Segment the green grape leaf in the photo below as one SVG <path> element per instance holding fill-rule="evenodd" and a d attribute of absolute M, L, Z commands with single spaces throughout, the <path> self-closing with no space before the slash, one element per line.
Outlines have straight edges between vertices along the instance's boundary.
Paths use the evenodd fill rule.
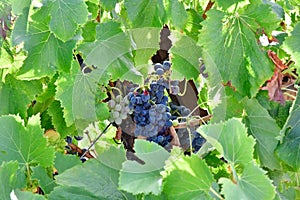
<path fill-rule="evenodd" d="M 104 9 L 109 10 L 110 10 L 114 9 L 116 4 L 119 0 L 101 0 L 100 3 L 100 5 L 104 7 Z"/>
<path fill-rule="evenodd" d="M 113 158 L 114 163 L 111 167 L 108 162 L 102 162 L 101 160 L 93 159 L 87 161 L 82 165 L 77 165 L 72 168 L 65 171 L 57 176 L 56 177 L 57 183 L 64 187 L 78 187 L 82 188 L 85 192 L 85 194 L 91 194 L 99 199 L 122 199 L 129 194 L 127 194 L 119 190 L 118 191 L 118 187 L 119 169 L 114 167 L 118 166 L 120 167 L 122 163 L 125 159 L 125 153 L 123 149 L 118 151 L 114 150 L 109 150 L 99 155 L 99 157 L 103 156 L 107 158 Z M 77 191 L 73 193 L 78 194 Z M 116 148 L 115 146 L 110 148 Z M 76 174 L 76 176 L 73 175 Z"/>
<path fill-rule="evenodd" d="M 174 168 L 170 173 L 164 180 L 164 190 L 169 199 L 203 199 L 208 194 L 214 180 L 212 174 L 204 160 L 195 155 L 193 153 L 191 157 L 184 157 L 180 159 L 173 162 Z"/>
<path fill-rule="evenodd" d="M 235 7 L 236 5 L 237 4 L 241 4 L 241 3 L 246 1 L 247 3 L 247 0 L 225 0 L 227 1 L 220 0 L 216 0 L 216 1 L 218 5 L 219 6 L 224 10 L 229 10 L 227 9 L 234 5 Z"/>
<path fill-rule="evenodd" d="M 57 80 L 58 74 L 57 74 L 54 76 L 48 81 L 43 84 L 44 85 L 43 92 L 35 98 L 36 102 L 33 107 L 33 114 L 42 113 L 43 113 L 54 100 L 55 98 L 56 88 L 55 81 Z"/>
<path fill-rule="evenodd" d="M 206 52 L 203 57 L 205 63 L 209 63 L 210 64 L 205 66 L 209 73 L 212 67 L 210 63 L 214 63 L 217 67 L 224 83 L 231 81 L 231 83 L 236 90 L 244 96 L 248 96 L 253 97 L 258 91 L 263 83 L 273 75 L 272 66 L 265 53 L 263 53 L 257 42 L 257 39 L 254 32 L 259 28 L 270 29 L 275 27 L 269 24 L 277 24 L 277 18 L 275 14 L 271 12 L 269 6 L 261 4 L 257 5 L 250 5 L 245 9 L 234 15 L 227 15 L 221 11 L 212 9 L 207 14 L 208 18 L 203 23 L 203 28 L 200 33 L 199 38 L 199 44 Z M 263 15 L 262 12 L 257 12 L 257 10 L 261 10 L 265 11 Z M 269 19 L 267 23 L 265 19 Z"/>
<path fill-rule="evenodd" d="M 96 105 L 96 93 L 99 97 L 98 93 L 105 98 L 106 96 L 104 91 L 99 90 L 98 82 L 104 83 L 108 83 L 110 77 L 105 73 L 98 70 L 94 70 L 90 73 L 85 74 L 80 71 L 79 63 L 72 61 L 71 73 L 62 73 L 57 80 L 56 84 L 57 86 L 57 91 L 56 98 L 60 101 L 63 108 L 63 116 L 65 120 L 67 127 L 71 126 L 75 121 L 76 128 L 85 129 L 89 122 L 96 121 L 98 116 L 100 118 L 103 116 L 108 116 L 108 110 L 106 105 L 102 106 Z M 103 99 L 97 99 L 97 101 L 101 101 Z M 101 117 L 99 113 L 102 113 Z"/>
<path fill-rule="evenodd" d="M 172 79 L 184 80 L 182 79 L 186 78 L 188 81 L 188 79 L 192 79 L 196 80 L 199 75 L 200 66 L 199 59 L 201 56 L 201 51 L 200 47 L 196 45 L 196 41 L 189 37 L 178 33 L 175 37 L 177 37 L 177 41 L 172 41 L 173 45 L 170 50 L 172 54 Z"/>
<path fill-rule="evenodd" d="M 160 28 L 152 27 L 148 27 L 146 28 L 137 28 L 129 30 L 129 32 L 131 36 L 134 43 L 134 51 L 135 49 L 134 60 L 135 64 L 138 70 L 141 71 L 146 70 L 144 71 L 148 72 L 149 65 L 148 64 L 151 57 L 160 47 L 159 48 L 160 37 L 160 33 L 161 29 Z"/>
<path fill-rule="evenodd" d="M 73 167 L 82 163 L 79 158 L 73 155 L 58 153 L 60 152 L 56 152 L 55 157 L 54 165 L 57 170 L 59 174 L 62 173 L 68 169 Z"/>
<path fill-rule="evenodd" d="M 184 7 L 184 6 L 183 2 L 176 0 L 172 0 L 168 3 L 170 4 L 168 8 L 168 12 L 169 12 L 170 19 L 173 25 L 177 28 L 181 30 L 183 30 L 186 24 L 188 19 L 188 15 Z"/>
<path fill-rule="evenodd" d="M 76 76 L 80 76 L 80 67 L 78 63 L 74 61 L 72 61 L 72 63 L 70 73 L 61 73 L 56 82 L 57 89 L 56 98 L 61 101 L 61 105 L 63 108 L 63 116 L 66 122 L 66 126 L 71 126 L 74 122 L 74 116 L 72 111 L 73 93 L 74 81 L 75 83 Z"/>
<path fill-rule="evenodd" d="M 76 31 L 78 27 L 78 25 L 84 24 L 87 20 L 88 14 L 87 7 L 84 1 L 82 0 L 55 0 L 50 2 L 50 13 L 51 17 L 50 24 L 50 29 L 55 35 L 57 37 L 63 41 L 64 42 L 68 41 L 70 39 L 74 36 Z"/>
<path fill-rule="evenodd" d="M 90 21 L 90 19 L 95 19 L 95 21 L 99 20 L 97 19 L 99 8 L 99 1 L 95 2 L 90 1 L 86 1 L 87 9 L 89 13 L 89 17 L 88 15 L 89 21 L 87 23 L 91 22 L 94 23 L 93 21 Z M 85 31 L 84 29 L 86 28 L 84 28 L 80 30 Z"/>
<path fill-rule="evenodd" d="M 283 49 L 288 53 L 291 55 L 293 61 L 295 61 L 295 66 L 299 72 L 300 68 L 300 44 L 299 40 L 300 34 L 300 22 L 298 22 L 295 26 L 293 32 L 292 30 L 291 36 L 287 37 L 284 42 L 283 45 Z"/>
<path fill-rule="evenodd" d="M 157 195 L 162 191 L 162 177 L 160 174 L 164 167 L 164 162 L 169 158 L 169 153 L 164 149 L 160 146 L 155 143 L 151 143 L 147 141 L 143 140 L 135 140 L 134 148 L 137 157 L 144 161 L 146 163 L 142 164 L 135 161 L 128 160 L 123 163 L 122 171 L 121 169 L 120 174 L 119 185 L 120 189 L 124 190 L 133 194 L 137 194 L 142 193 L 147 194 L 151 193 Z"/>
<path fill-rule="evenodd" d="M 30 191 L 22 191 L 18 189 L 14 190 L 14 192 L 16 199 L 29 200 L 46 200 L 46 198 L 42 195 L 35 194 Z"/>
<path fill-rule="evenodd" d="M 270 200 L 274 199 L 275 195 L 275 189 L 270 180 L 265 174 L 267 173 L 254 164 L 250 164 L 245 166 L 241 176 L 240 175 L 234 184 L 230 179 L 224 178 L 220 178 L 219 183 L 223 184 L 222 185 L 222 193 L 225 197 L 225 199 L 244 199 L 259 200 L 263 199 Z"/>
<path fill-rule="evenodd" d="M 89 21 L 84 25 L 84 26 L 82 30 L 82 36 L 86 42 L 91 42 L 95 41 L 96 37 L 96 27 L 97 23 Z"/>
<path fill-rule="evenodd" d="M 2 127 L 0 131 L 0 148 L 1 152 L 0 161 L 18 160 L 19 164 L 26 165 L 30 165 L 39 164 L 44 167 L 49 166 L 53 164 L 54 156 L 54 152 L 53 148 L 47 146 L 47 141 L 43 136 L 43 132 L 40 126 L 40 121 L 38 115 L 29 118 L 28 124 L 25 128 L 22 124 L 23 123 L 18 117 L 10 116 L 4 116 L 0 117 L 0 127 Z"/>
<path fill-rule="evenodd" d="M 14 0 L 14 3 L 12 4 L 13 12 L 20 14 L 14 23 L 14 28 L 13 28 L 11 37 L 12 41 L 12 45 L 17 45 L 24 41 L 26 38 L 28 24 L 28 20 L 30 4 L 31 0 L 21 1 L 21 3 L 17 0 Z M 25 5 L 22 4 L 25 3 Z M 15 4 L 15 8 L 14 7 Z"/>
<path fill-rule="evenodd" d="M 199 13 L 193 9 L 188 9 L 187 11 L 188 17 L 185 29 L 184 32 L 185 30 L 186 35 L 190 37 L 195 40 L 198 40 L 199 31 L 202 27 L 202 25 L 200 24 L 203 20 L 203 19 L 200 13 Z"/>
<path fill-rule="evenodd" d="M 127 80 L 132 81 L 136 83 L 141 83 L 142 77 L 140 73 L 136 70 L 135 70 L 133 62 L 130 55 L 131 51 L 131 44 L 129 36 L 123 32 L 121 28 L 119 23 L 114 22 L 109 22 L 103 23 L 96 26 L 96 40 L 93 42 L 85 42 L 80 45 L 78 50 L 82 52 L 85 58 L 85 63 L 88 65 L 93 65 L 97 66 L 97 69 L 93 71 L 97 72 L 99 77 L 103 76 L 104 73 L 108 73 L 113 80 L 121 79 L 119 80 Z"/>
<path fill-rule="evenodd" d="M 164 5 L 162 0 L 142 0 L 144 1 L 136 0 L 125 0 L 124 5 L 125 3 L 125 8 L 127 12 L 128 17 L 131 22 L 133 27 L 135 28 L 142 27 L 162 27 L 164 23 L 165 12 Z"/>
<path fill-rule="evenodd" d="M 24 48 L 28 51 L 28 55 L 24 62 L 22 67 L 18 73 L 19 78 L 26 78 L 28 79 L 33 78 L 35 79 L 46 76 L 52 76 L 57 69 L 62 71 L 69 72 L 71 62 L 72 58 L 72 52 L 76 42 L 75 40 L 71 40 L 64 42 L 57 38 L 50 32 L 47 18 L 42 21 L 38 23 L 34 21 L 29 24 L 29 28 L 27 36 L 25 41 Z M 44 11 L 43 9 L 36 16 L 38 21 L 41 17 L 38 15 L 42 15 Z"/>
<path fill-rule="evenodd" d="M 67 126 L 64 118 L 63 117 L 63 109 L 59 101 L 56 100 L 52 102 L 48 108 L 48 114 L 51 116 L 53 125 L 54 125 L 55 129 L 60 135 L 63 139 L 64 138 L 68 135 L 74 135 L 72 134 L 76 131 L 75 126 L 71 126 L 69 127 Z"/>
<path fill-rule="evenodd" d="M 40 166 L 37 166 L 32 168 L 32 173 L 33 171 L 31 178 L 33 179 L 37 179 L 38 181 L 39 187 L 41 187 L 41 188 L 45 194 L 49 194 L 54 188 L 56 185 L 52 177 L 50 178 L 48 174 L 47 173 L 46 169 Z"/>
<path fill-rule="evenodd" d="M 29 8 L 30 4 L 31 4 L 31 0 L 25 0 L 21 1 L 17 0 L 11 0 L 12 11 L 15 15 L 19 15 L 23 13 L 24 9 L 25 8 Z"/>
<path fill-rule="evenodd" d="M 96 196 L 92 193 L 80 187 L 75 187 L 61 186 L 57 186 L 59 187 L 55 187 L 53 191 L 49 194 L 49 200 L 64 200 L 68 199 L 77 200 L 83 200 L 81 199 L 88 200 L 99 200 L 99 197 Z"/>
<path fill-rule="evenodd" d="M 276 13 L 274 13 L 270 5 L 266 4 L 264 4 L 259 0 L 253 0 L 241 14 L 242 15 L 246 17 L 243 19 L 247 25 L 253 28 L 253 30 L 258 30 L 262 28 L 266 33 L 271 35 L 271 32 L 277 28 L 278 28 L 278 23 L 280 22 L 280 18 L 277 17 Z"/>
<path fill-rule="evenodd" d="M 210 96 L 209 102 L 211 102 L 211 104 L 215 104 L 215 102 L 218 102 L 214 108 L 212 113 L 217 113 L 219 114 L 213 116 L 212 121 L 215 122 L 219 122 L 223 120 L 227 120 L 234 117 L 239 118 L 241 118 L 243 113 L 243 105 L 241 102 L 239 95 L 231 89 L 229 88 L 222 88 L 222 86 L 220 86 L 218 93 L 211 97 Z M 220 95 L 222 95 L 223 89 L 225 94 L 224 96 L 219 96 Z M 216 96 L 219 97 L 219 100 Z"/>
<path fill-rule="evenodd" d="M 291 111 L 286 123 L 281 131 L 283 136 L 285 133 L 285 135 L 282 142 L 278 147 L 277 152 L 279 158 L 292 167 L 297 171 L 300 167 L 300 94 L 298 91 L 297 97 L 294 103 Z"/>
<path fill-rule="evenodd" d="M 210 143 L 223 155 L 225 159 L 231 163 L 238 164 L 246 165 L 252 161 L 253 157 L 253 151 L 255 142 L 252 136 L 247 136 L 247 132 L 246 128 L 242 122 L 236 118 L 232 118 L 225 122 L 221 122 L 221 123 L 202 126 L 198 129 L 208 142 Z"/>
<path fill-rule="evenodd" d="M 36 80 L 28 81 L 23 80 L 23 81 L 15 79 L 12 75 L 8 74 L 5 78 L 5 83 L 1 82 L 0 83 L 0 100 L 1 104 L 0 111 L 0 115 L 11 114 L 18 114 L 23 118 L 25 119 L 27 115 L 27 109 L 28 107 L 34 99 L 36 95 L 42 92 L 42 86 L 41 82 Z"/>
<path fill-rule="evenodd" d="M 249 133 L 253 135 L 256 140 L 256 144 L 255 147 L 259 158 L 261 162 L 261 165 L 273 170 L 275 169 L 279 169 L 280 165 L 278 160 L 275 156 L 274 153 L 278 143 L 278 139 L 275 137 L 279 137 L 280 129 L 277 125 L 276 122 L 269 114 L 266 109 L 265 109 L 259 104 L 257 100 L 253 99 L 251 100 L 246 100 L 242 102 L 244 106 L 246 114 L 245 118 L 246 125 L 248 128 Z"/>
<path fill-rule="evenodd" d="M 14 161 L 9 161 L 11 162 L 2 162 L 1 166 L 0 167 L 0 182 L 1 186 L 0 199 L 5 200 L 10 200 L 10 195 L 11 191 L 15 188 L 16 180 L 16 175 L 18 167 L 18 162 Z"/>

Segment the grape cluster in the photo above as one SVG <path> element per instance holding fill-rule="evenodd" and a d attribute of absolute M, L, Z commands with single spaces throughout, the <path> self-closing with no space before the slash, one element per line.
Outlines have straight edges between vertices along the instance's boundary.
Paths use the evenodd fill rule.
<path fill-rule="evenodd" d="M 130 92 L 128 95 L 129 104 L 129 108 L 133 110 L 134 118 L 133 118 L 136 123 L 136 125 L 141 126 L 146 126 L 148 123 L 149 125 L 149 110 L 151 107 L 151 105 L 149 101 L 150 99 L 150 95 L 148 91 L 147 90 L 143 91 L 140 89 L 138 89 L 138 90 L 134 92 Z"/>
<path fill-rule="evenodd" d="M 110 110 L 110 116 L 109 120 L 110 122 L 114 122 L 118 125 L 119 125 L 123 122 L 121 121 L 127 118 L 127 114 L 130 113 L 128 97 L 123 97 L 120 95 L 119 95 L 115 97 L 115 98 L 108 101 L 108 106 Z"/>
<path fill-rule="evenodd" d="M 162 91 L 156 82 L 151 84 L 159 89 L 157 90 L 153 91 L 152 89 L 145 90 L 143 91 L 139 89 L 137 91 L 129 93 L 128 97 L 129 101 L 129 108 L 133 109 L 133 118 L 136 124 L 135 131 L 135 136 L 142 135 L 140 136 L 152 137 L 160 133 L 164 133 L 168 127 L 172 126 L 170 110 L 171 109 L 167 106 L 168 98 L 163 94 L 164 90 L 164 86 Z M 161 97 L 161 92 L 163 93 Z"/>

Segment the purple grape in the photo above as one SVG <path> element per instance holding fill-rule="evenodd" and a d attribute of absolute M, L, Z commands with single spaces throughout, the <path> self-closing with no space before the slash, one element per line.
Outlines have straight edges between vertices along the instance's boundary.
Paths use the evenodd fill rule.
<path fill-rule="evenodd" d="M 157 63 L 154 65 L 154 69 L 155 71 L 160 68 L 161 69 L 163 69 L 163 65 L 159 63 Z"/>
<path fill-rule="evenodd" d="M 160 136 L 157 136 L 157 141 L 158 143 L 162 143 L 164 141 L 164 137 L 162 135 L 158 135 Z"/>
<path fill-rule="evenodd" d="M 171 62 L 169 61 L 164 61 L 163 64 L 163 68 L 165 71 L 169 70 L 171 66 Z"/>
<path fill-rule="evenodd" d="M 156 68 L 156 73 L 160 76 L 164 74 L 164 70 L 162 68 L 158 68 L 157 70 Z"/>

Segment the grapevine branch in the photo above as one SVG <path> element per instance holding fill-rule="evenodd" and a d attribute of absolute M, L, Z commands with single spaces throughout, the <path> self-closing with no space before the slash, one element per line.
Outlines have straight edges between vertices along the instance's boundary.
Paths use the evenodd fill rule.
<path fill-rule="evenodd" d="M 189 126 L 187 125 L 191 126 L 195 126 L 200 125 L 210 120 L 212 116 L 213 115 L 207 115 L 207 116 L 197 119 L 191 119 L 189 122 L 189 124 L 186 123 L 188 122 L 184 122 L 178 123 L 179 124 L 173 127 L 176 129 L 181 129 L 186 128 Z"/>
<path fill-rule="evenodd" d="M 105 128 L 96 138 L 88 148 L 87 151 L 84 152 L 80 158 L 81 159 L 88 153 L 86 152 L 90 152 L 89 151 L 95 144 L 100 138 L 107 130 L 112 124 L 113 123 L 109 123 Z"/>
<path fill-rule="evenodd" d="M 207 17 L 206 13 L 211 9 L 215 2 L 209 1 L 202 15 L 203 19 L 206 19 Z"/>

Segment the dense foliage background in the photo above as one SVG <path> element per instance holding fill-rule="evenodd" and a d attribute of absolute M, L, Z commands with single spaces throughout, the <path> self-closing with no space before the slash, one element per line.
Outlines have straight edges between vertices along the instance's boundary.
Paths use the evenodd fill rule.
<path fill-rule="evenodd" d="M 198 1 L 192 0 L 52 0 L 1 0 L 0 5 L 0 68 L 0 199 L 194 199 L 300 199 L 300 106 L 299 84 L 300 56 L 300 45 L 299 0 L 232 0 Z M 199 132 L 207 141 L 197 153 L 184 154 L 184 150 L 175 146 L 170 152 L 155 143 L 135 138 L 134 146 L 135 154 L 144 164 L 126 158 L 126 147 L 114 142 L 116 127 L 110 127 L 93 148 L 99 156 L 82 163 L 76 155 L 65 154 L 66 138 L 80 135 L 85 137 L 82 141 L 73 141 L 77 151 L 89 146 L 99 133 L 108 125 L 109 109 L 106 102 L 108 85 L 117 81 L 129 81 L 142 86 L 151 71 L 155 53 L 159 60 L 170 59 L 172 63 L 172 80 L 192 80 L 199 93 L 197 103 L 212 116 L 211 120 L 198 128 Z"/>

